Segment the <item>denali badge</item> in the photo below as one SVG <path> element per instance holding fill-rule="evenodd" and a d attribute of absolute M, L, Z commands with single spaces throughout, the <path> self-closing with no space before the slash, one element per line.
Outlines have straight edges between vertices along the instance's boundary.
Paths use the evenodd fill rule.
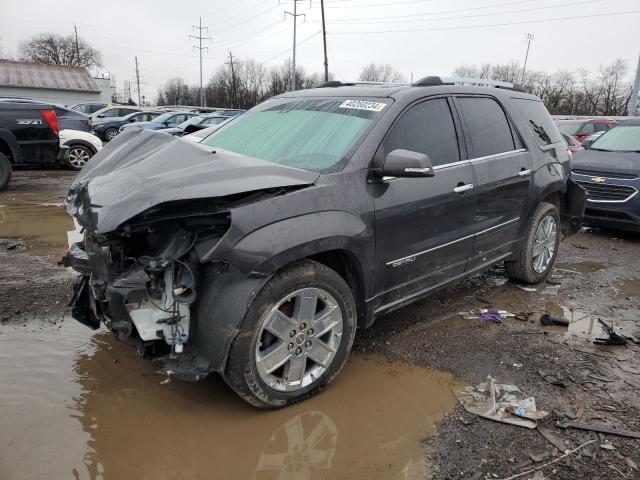
<path fill-rule="evenodd" d="M 592 179 L 591 177 L 591 182 L 596 183 L 605 183 L 605 178 L 601 177 L 593 177 Z"/>
<path fill-rule="evenodd" d="M 19 125 L 40 125 L 42 124 L 42 120 L 38 119 L 19 119 L 15 122 Z"/>

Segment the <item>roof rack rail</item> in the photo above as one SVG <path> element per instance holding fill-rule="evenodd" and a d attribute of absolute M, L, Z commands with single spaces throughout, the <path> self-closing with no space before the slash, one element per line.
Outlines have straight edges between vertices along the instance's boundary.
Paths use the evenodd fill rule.
<path fill-rule="evenodd" d="M 416 86 L 428 86 L 451 85 L 464 85 L 490 87 L 514 90 L 524 92 L 525 90 L 521 87 L 512 83 L 488 79 L 463 77 L 450 77 L 428 76 L 418 80 L 411 85 Z"/>
<path fill-rule="evenodd" d="M 327 88 L 345 86 L 394 86 L 403 85 L 398 83 L 384 82 L 360 81 L 356 81 L 344 82 L 337 80 L 332 80 L 318 85 L 314 88 Z"/>
<path fill-rule="evenodd" d="M 453 83 L 443 81 L 442 77 L 436 76 L 427 76 L 417 80 L 417 81 L 412 84 L 414 86 L 429 86 L 448 85 L 452 85 Z"/>

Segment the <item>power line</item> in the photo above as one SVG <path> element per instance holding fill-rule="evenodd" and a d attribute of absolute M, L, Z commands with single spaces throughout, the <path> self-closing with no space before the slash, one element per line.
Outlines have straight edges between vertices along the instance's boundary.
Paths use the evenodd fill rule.
<path fill-rule="evenodd" d="M 605 0 L 584 0 L 560 4 L 544 6 L 515 10 L 473 14 L 474 15 L 467 15 L 425 19 L 413 18 L 403 18 L 406 17 L 413 17 L 434 15 L 435 13 L 416 14 L 414 15 L 406 15 L 395 17 L 358 18 L 350 19 L 340 19 L 334 21 L 346 24 L 359 24 L 363 23 L 372 24 L 399 23 L 450 20 L 473 18 L 498 15 L 504 15 L 527 12 L 550 9 L 566 7 L 585 4 L 602 2 Z M 397 20 L 388 20 L 394 18 L 402 18 Z"/>
<path fill-rule="evenodd" d="M 291 51 L 291 48 L 288 48 L 264 61 L 260 62 L 260 66 L 266 64 L 279 57 Z M 316 32 L 310 36 L 299 42 L 296 44 L 299 46 L 305 43 L 321 33 L 321 31 Z"/>
<path fill-rule="evenodd" d="M 331 32 L 330 35 L 345 35 L 395 33 L 420 32 L 434 31 L 451 30 L 458 30 L 495 27 L 539 23 L 543 23 L 560 21 L 609 16 L 635 14 L 640 13 L 640 10 L 632 10 L 630 11 L 614 12 L 586 15 L 535 20 L 499 23 L 497 24 L 471 25 L 448 27 L 439 27 L 397 30 L 356 31 L 342 32 Z"/>
<path fill-rule="evenodd" d="M 416 4 L 430 2 L 434 0 L 405 0 L 403 1 L 398 1 L 391 3 L 368 4 L 354 5 L 349 5 L 347 6 L 343 5 L 337 6 L 339 5 L 330 5 L 325 8 L 356 8 L 386 6 L 395 6 L 401 4 Z"/>
<path fill-rule="evenodd" d="M 202 67 L 202 52 L 204 49 L 208 50 L 208 47 L 202 47 L 202 40 L 208 40 L 212 41 L 212 37 L 205 36 L 201 35 L 204 29 L 208 32 L 208 27 L 202 27 L 202 19 L 200 16 L 199 21 L 199 26 L 192 25 L 192 31 L 198 28 L 198 35 L 189 34 L 189 37 L 198 40 L 200 46 L 193 46 L 193 48 L 199 50 L 200 68 L 200 106 L 204 106 L 203 80 Z"/>

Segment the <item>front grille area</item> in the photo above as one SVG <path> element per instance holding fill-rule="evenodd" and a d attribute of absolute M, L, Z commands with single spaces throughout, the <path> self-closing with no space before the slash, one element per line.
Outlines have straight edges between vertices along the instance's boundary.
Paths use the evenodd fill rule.
<path fill-rule="evenodd" d="M 601 177 L 605 178 L 618 179 L 633 180 L 638 178 L 638 175 L 634 174 L 625 173 L 617 172 L 605 172 L 593 170 L 581 169 L 573 169 L 571 173 L 582 175 L 596 177 Z"/>
<path fill-rule="evenodd" d="M 587 199 L 593 201 L 609 201 L 622 202 L 627 200 L 638 192 L 635 188 L 628 186 L 604 184 L 582 181 L 576 182 L 581 185 L 587 192 Z"/>

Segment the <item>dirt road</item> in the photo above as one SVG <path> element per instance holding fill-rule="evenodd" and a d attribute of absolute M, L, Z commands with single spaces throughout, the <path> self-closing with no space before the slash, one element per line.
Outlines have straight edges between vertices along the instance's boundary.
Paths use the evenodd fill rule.
<path fill-rule="evenodd" d="M 596 346 L 591 341 L 603 334 L 596 319 L 600 318 L 640 338 L 640 236 L 587 229 L 564 242 L 552 281 L 529 292 L 508 281 L 501 266 L 380 319 L 371 329 L 359 333 L 348 366 L 330 390 L 311 400 L 278 412 L 259 412 L 245 405 L 215 376 L 195 384 L 173 381 L 165 385 L 154 364 L 138 358 L 132 349 L 115 341 L 107 331 L 90 331 L 70 319 L 67 305 L 74 274 L 57 265 L 72 223 L 60 207 L 72 176 L 69 172 L 17 171 L 8 191 L 0 193 L 0 364 L 0 421 L 0 479 L 48 478 L 266 478 L 301 479 L 336 478 L 398 479 L 419 478 L 451 479 L 507 478 L 557 459 L 564 448 L 571 449 L 593 439 L 589 446 L 543 469 L 547 479 L 640 478 L 640 439 L 556 427 L 556 422 L 579 416 L 583 422 L 640 432 L 640 345 Z M 457 403 L 451 389 L 479 383 L 490 375 L 502 383 L 513 384 L 536 399 L 538 407 L 552 413 L 538 425 L 549 427 L 559 449 L 537 431 L 495 422 L 466 413 Z M 521 315 L 498 323 L 467 319 L 460 314 L 492 306 Z M 543 312 L 570 318 L 570 327 L 542 326 L 538 319 Z"/>

